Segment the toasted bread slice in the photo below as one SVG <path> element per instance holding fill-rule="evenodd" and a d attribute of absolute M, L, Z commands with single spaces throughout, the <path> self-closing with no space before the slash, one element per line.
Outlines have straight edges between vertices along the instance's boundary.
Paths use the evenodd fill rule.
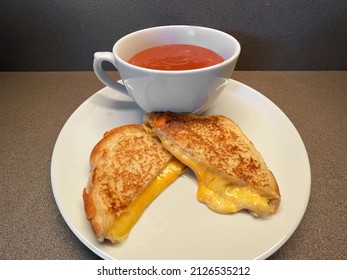
<path fill-rule="evenodd" d="M 164 149 L 157 137 L 142 125 L 126 125 L 110 130 L 96 145 L 90 154 L 90 175 L 87 186 L 83 191 L 83 198 L 86 215 L 89 220 L 98 240 L 101 242 L 107 239 L 114 243 L 127 237 L 135 224 L 148 205 L 169 185 L 183 172 L 185 166 Z"/>
<path fill-rule="evenodd" d="M 246 209 L 256 216 L 264 216 L 276 212 L 280 204 L 280 192 L 275 177 L 268 168 L 263 158 L 252 143 L 245 135 L 237 124 L 225 116 L 198 116 L 186 114 L 167 113 L 147 113 L 143 119 L 152 127 L 152 131 L 161 139 L 164 148 L 193 170 L 197 177 L 199 186 L 197 193 L 198 200 L 204 203 L 213 210 L 220 213 L 231 213 Z"/>

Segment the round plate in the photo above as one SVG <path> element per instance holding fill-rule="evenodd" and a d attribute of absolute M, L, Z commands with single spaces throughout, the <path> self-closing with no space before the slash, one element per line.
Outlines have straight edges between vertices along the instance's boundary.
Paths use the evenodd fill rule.
<path fill-rule="evenodd" d="M 101 257 L 108 259 L 265 259 L 283 245 L 297 228 L 304 214 L 310 195 L 311 176 L 308 156 L 301 137 L 289 119 L 277 106 L 259 92 L 237 81 L 231 80 L 219 98 L 205 114 L 220 114 L 228 116 L 237 123 L 259 151 L 276 178 L 280 189 L 282 200 L 278 212 L 264 219 L 256 218 L 245 212 L 227 215 L 217 214 L 196 200 L 197 182 L 193 173 L 189 172 L 179 178 L 160 195 L 144 212 L 126 240 L 118 244 L 113 244 L 109 242 L 99 243 L 85 215 L 82 197 L 82 192 L 88 180 L 89 174 L 89 155 L 94 146 L 102 137 L 105 132 L 115 127 L 132 123 L 142 123 L 144 112 L 129 98 L 107 87 L 96 93 L 83 103 L 70 117 L 60 132 L 53 151 L 51 169 L 52 186 L 56 202 L 65 221 L 77 237 L 89 248 Z"/>

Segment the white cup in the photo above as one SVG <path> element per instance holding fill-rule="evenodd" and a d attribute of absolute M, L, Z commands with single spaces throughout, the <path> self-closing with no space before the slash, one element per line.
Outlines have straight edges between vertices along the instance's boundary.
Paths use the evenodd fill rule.
<path fill-rule="evenodd" d="M 237 62 L 241 48 L 239 42 L 232 36 L 221 31 L 204 27 L 180 25 L 154 27 L 141 30 L 128 34 L 117 41 L 113 47 L 113 52 L 95 52 L 93 65 L 95 74 L 107 86 L 129 96 L 146 112 L 161 111 L 196 113 L 202 113 L 214 102 L 228 82 Z M 128 63 L 129 59 L 139 52 L 151 47 L 167 44 L 189 44 L 207 48 L 217 53 L 225 60 L 221 63 L 204 68 L 189 70 L 155 70 L 136 66 Z M 105 61 L 112 63 L 118 71 L 124 85 L 111 78 L 103 69 L 101 64 Z"/>

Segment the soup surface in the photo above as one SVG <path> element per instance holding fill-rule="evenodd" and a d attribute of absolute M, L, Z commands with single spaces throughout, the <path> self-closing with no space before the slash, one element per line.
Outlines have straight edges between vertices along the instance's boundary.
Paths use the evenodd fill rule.
<path fill-rule="evenodd" d="M 223 58 L 213 51 L 209 49 L 193 45 L 185 44 L 171 44 L 169 45 L 162 45 L 150 48 L 136 54 L 128 61 L 129 63 L 140 67 L 159 70 L 188 70 L 202 68 L 214 65 L 223 62 Z"/>

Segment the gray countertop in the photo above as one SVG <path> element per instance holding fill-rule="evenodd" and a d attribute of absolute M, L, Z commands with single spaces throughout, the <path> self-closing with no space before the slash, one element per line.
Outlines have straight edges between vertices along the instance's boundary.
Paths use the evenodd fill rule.
<path fill-rule="evenodd" d="M 93 72 L 0 72 L 1 155 L 0 184 L 1 189 L 0 206 L 0 259 L 100 259 L 97 255 L 90 251 L 74 234 L 65 222 L 56 205 L 52 191 L 50 176 L 50 164 L 54 145 L 58 135 L 64 124 L 77 107 L 97 91 L 104 87 L 95 76 Z M 248 71 L 246 72 L 235 72 L 232 78 L 246 84 L 260 92 L 271 100 L 286 114 L 296 127 L 304 142 L 310 159 L 312 180 L 311 195 L 306 212 L 300 224 L 289 240 L 268 259 L 347 259 L 347 168 L 347 72 L 264 72 Z"/>

